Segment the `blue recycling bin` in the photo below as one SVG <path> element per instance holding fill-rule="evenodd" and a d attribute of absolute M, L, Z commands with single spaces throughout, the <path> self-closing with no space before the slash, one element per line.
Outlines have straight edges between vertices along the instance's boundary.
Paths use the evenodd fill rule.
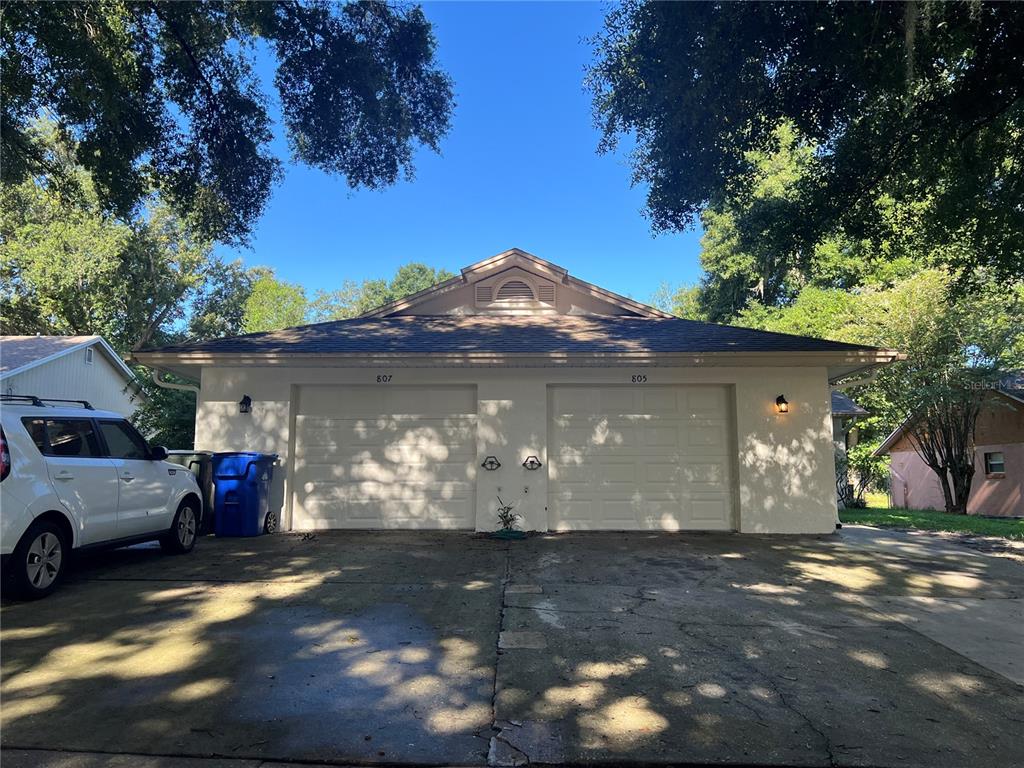
<path fill-rule="evenodd" d="M 269 510 L 270 488 L 274 463 L 279 457 L 275 454 L 266 454 L 255 452 L 227 452 L 213 454 L 212 464 L 215 487 L 214 501 L 215 517 L 215 534 L 219 537 L 257 536 L 263 533 Z"/>

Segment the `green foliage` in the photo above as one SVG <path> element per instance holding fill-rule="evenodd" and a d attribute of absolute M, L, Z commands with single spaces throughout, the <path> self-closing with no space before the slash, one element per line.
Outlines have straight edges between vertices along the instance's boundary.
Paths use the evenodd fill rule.
<path fill-rule="evenodd" d="M 186 304 L 198 294 L 209 273 L 218 269 L 209 243 L 194 236 L 191 230 L 165 207 L 153 201 L 142 215 L 124 223 L 103 213 L 90 178 L 82 169 L 69 166 L 61 172 L 77 181 L 75 205 L 68 207 L 55 190 L 34 180 L 2 189 L 0 220 L 0 300 L 4 306 L 0 324 L 4 333 L 101 334 L 122 353 L 158 340 L 171 325 L 184 319 Z"/>
<path fill-rule="evenodd" d="M 379 279 L 364 282 L 359 296 L 353 308 L 356 315 L 371 311 L 376 308 L 421 291 L 443 281 L 453 278 L 454 274 L 442 269 L 436 270 L 424 264 L 415 262 L 401 266 L 390 281 Z"/>
<path fill-rule="evenodd" d="M 802 290 L 788 307 L 773 307 L 755 303 L 740 312 L 735 319 L 735 325 L 783 333 L 842 341 L 857 334 L 857 323 L 861 320 L 860 305 L 862 301 L 859 295 L 837 289 L 828 289 L 809 286 Z"/>
<path fill-rule="evenodd" d="M 945 512 L 930 510 L 911 510 L 899 508 L 884 508 L 882 509 L 846 509 L 839 512 L 840 520 L 845 524 L 860 524 L 886 528 L 923 530 L 951 532 L 985 536 L 992 536 L 1016 540 L 1024 540 L 1024 519 L 1002 519 L 957 515 L 952 515 Z"/>
<path fill-rule="evenodd" d="M 29 178 L 44 178 L 55 195 L 74 197 L 75 178 L 53 162 L 31 127 L 39 114 L 53 115 L 65 140 L 73 138 L 75 163 L 89 170 L 100 209 L 127 221 L 153 190 L 196 231 L 213 240 L 243 241 L 265 206 L 282 164 L 270 151 L 273 134 L 267 96 L 254 71 L 256 50 L 268 51 L 276 60 L 275 88 L 293 158 L 329 173 L 343 174 L 351 187 L 379 188 L 411 173 L 414 146 L 419 143 L 436 151 L 448 127 L 453 103 L 450 79 L 436 65 L 431 27 L 420 8 L 374 2 L 332 3 L 313 1 L 185 3 L 80 1 L 72 3 L 5 2 L 0 9 L 0 49 L 5 66 L 0 88 L 0 130 L 3 184 L 17 184 Z"/>
<path fill-rule="evenodd" d="M 187 336 L 191 339 L 201 340 L 241 334 L 244 328 L 246 302 L 256 280 L 266 273 L 258 268 L 246 268 L 241 260 L 227 263 L 218 261 L 213 268 L 206 270 L 207 278 L 200 291 L 191 304 L 191 316 L 187 325 Z"/>
<path fill-rule="evenodd" d="M 400 268 L 392 280 L 371 281 L 361 286 L 348 281 L 338 292 L 319 292 L 310 302 L 301 286 L 279 281 L 267 267 L 246 268 L 240 261 L 225 263 L 214 256 L 209 243 L 155 198 L 141 215 L 124 221 L 105 213 L 97 198 L 91 174 L 74 164 L 75 154 L 49 124 L 39 123 L 35 128 L 46 142 L 48 158 L 61 165 L 62 176 L 74 180 L 72 199 L 42 178 L 0 187 L 0 332 L 7 334 L 101 334 L 126 358 L 133 349 L 277 328 L 354 315 L 452 276 L 417 263 Z M 192 393 L 162 389 L 153 384 L 146 369 L 138 367 L 139 382 L 146 396 L 132 418 L 150 439 L 174 448 L 192 447 L 195 397 Z"/>
<path fill-rule="evenodd" d="M 189 449 L 194 448 L 196 396 L 192 392 L 162 388 L 153 383 L 147 368 L 135 365 L 134 369 L 145 398 L 132 415 L 131 420 L 152 444 L 164 446 L 170 449 Z M 163 376 L 164 380 L 176 381 L 180 383 L 188 383 L 173 377 Z"/>
<path fill-rule="evenodd" d="M 1024 360 L 1020 355 L 1024 322 L 1024 307 L 1020 282 L 1014 287 L 987 281 L 970 297 L 953 293 L 948 273 L 929 269 L 889 291 L 867 294 L 860 336 L 866 342 L 886 345 L 903 351 L 907 358 L 881 370 L 875 388 L 882 396 L 891 424 L 905 423 L 905 433 L 920 457 L 935 473 L 943 491 L 947 512 L 965 513 L 974 473 L 974 430 L 978 415 L 988 397 L 988 391 L 1006 371 L 1020 368 Z"/>
<path fill-rule="evenodd" d="M 784 306 L 794 301 L 804 287 L 847 290 L 863 286 L 888 286 L 925 266 L 927 252 L 915 229 L 919 224 L 910 205 L 899 209 L 884 195 L 875 201 L 875 207 L 887 227 L 887 237 L 877 242 L 837 233 L 823 238 L 811 246 L 802 245 L 790 226 L 799 183 L 808 177 L 818 160 L 789 124 L 784 122 L 774 132 L 778 143 L 774 152 L 748 153 L 753 175 L 753 188 L 749 194 L 722 200 L 702 212 L 703 233 L 701 259 L 705 273 L 698 296 L 699 304 L 709 320 L 728 321 L 745 309 Z"/>
<path fill-rule="evenodd" d="M 667 283 L 663 283 L 654 294 L 651 301 L 652 305 L 664 311 L 684 319 L 700 321 L 705 321 L 709 319 L 701 304 L 701 289 L 699 285 L 691 285 L 685 284 L 674 289 Z"/>
<path fill-rule="evenodd" d="M 837 280 L 864 255 L 878 259 L 886 247 L 927 253 L 968 282 L 980 266 L 997 278 L 1024 274 L 1024 108 L 1024 8 L 1012 3 L 971 2 L 857 3 L 663 3 L 634 0 L 610 10 L 588 78 L 605 149 L 612 149 L 623 134 L 635 134 L 634 181 L 648 186 L 647 210 L 655 230 L 685 230 L 701 216 L 713 232 L 705 248 L 712 258 L 720 246 L 751 261 L 705 268 L 715 275 L 717 300 L 734 311 L 743 307 L 751 289 L 769 305 L 786 296 L 791 268 L 806 272 L 806 262 L 838 235 L 843 258 L 816 255 L 838 267 Z M 764 186 L 764 159 L 788 147 L 778 126 L 789 125 L 801 140 L 787 152 L 791 164 L 766 170 L 783 184 Z M 752 207 L 734 222 L 727 220 L 738 202 Z M 729 316 L 727 309 L 710 312 L 713 318 Z M 912 243 L 901 242 L 912 231 Z"/>
<path fill-rule="evenodd" d="M 262 267 L 259 277 L 252 283 L 245 301 L 242 326 L 246 333 L 275 330 L 303 324 L 356 317 L 386 304 L 430 287 L 455 275 L 445 270 L 436 270 L 419 262 L 400 266 L 391 280 L 381 279 L 368 280 L 360 284 L 347 280 L 338 291 L 319 290 L 310 300 L 301 285 L 284 282 L 277 279 L 270 270 Z"/>
<path fill-rule="evenodd" d="M 243 332 L 248 333 L 274 330 L 305 324 L 307 311 L 307 300 L 303 286 L 277 280 L 269 270 L 254 281 L 244 305 L 243 320 Z"/>
<path fill-rule="evenodd" d="M 851 473 L 854 487 L 854 497 L 857 502 L 863 504 L 865 492 L 870 489 L 877 491 L 887 491 L 889 486 L 889 456 L 874 456 L 874 451 L 878 448 L 878 444 L 872 443 L 859 443 L 847 451 L 847 465 Z"/>

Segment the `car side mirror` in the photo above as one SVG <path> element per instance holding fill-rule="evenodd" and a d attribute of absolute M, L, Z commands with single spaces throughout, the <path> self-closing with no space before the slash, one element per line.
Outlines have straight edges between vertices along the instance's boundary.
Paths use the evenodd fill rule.
<path fill-rule="evenodd" d="M 150 460 L 159 461 L 167 459 L 168 455 L 167 449 L 162 446 L 152 446 L 150 449 Z"/>

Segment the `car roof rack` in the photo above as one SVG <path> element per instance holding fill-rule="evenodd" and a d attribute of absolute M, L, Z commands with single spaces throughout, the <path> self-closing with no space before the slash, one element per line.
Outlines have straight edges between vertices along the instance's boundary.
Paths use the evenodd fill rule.
<path fill-rule="evenodd" d="M 33 395 L 0 394 L 0 401 L 7 402 L 18 402 L 29 403 L 38 407 L 44 407 L 45 403 L 71 403 L 78 404 L 88 410 L 94 410 L 93 406 L 86 400 L 65 399 L 57 398 L 43 398 Z"/>

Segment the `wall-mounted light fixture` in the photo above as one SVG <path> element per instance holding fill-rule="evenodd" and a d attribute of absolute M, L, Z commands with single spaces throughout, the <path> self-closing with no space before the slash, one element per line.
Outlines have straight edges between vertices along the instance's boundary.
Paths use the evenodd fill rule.
<path fill-rule="evenodd" d="M 252 400 L 249 395 L 244 395 L 241 399 L 238 404 L 239 408 L 239 413 L 244 414 L 251 413 Z"/>
<path fill-rule="evenodd" d="M 776 406 L 778 413 L 784 414 L 789 412 L 789 404 L 784 395 L 780 395 L 776 399 Z"/>
<path fill-rule="evenodd" d="M 539 459 L 535 456 L 531 455 L 524 460 L 523 465 L 527 470 L 534 470 L 539 469 L 542 465 Z"/>
<path fill-rule="evenodd" d="M 501 467 L 501 463 L 497 458 L 493 456 L 487 456 L 481 465 L 484 469 L 489 471 L 493 471 Z"/>

